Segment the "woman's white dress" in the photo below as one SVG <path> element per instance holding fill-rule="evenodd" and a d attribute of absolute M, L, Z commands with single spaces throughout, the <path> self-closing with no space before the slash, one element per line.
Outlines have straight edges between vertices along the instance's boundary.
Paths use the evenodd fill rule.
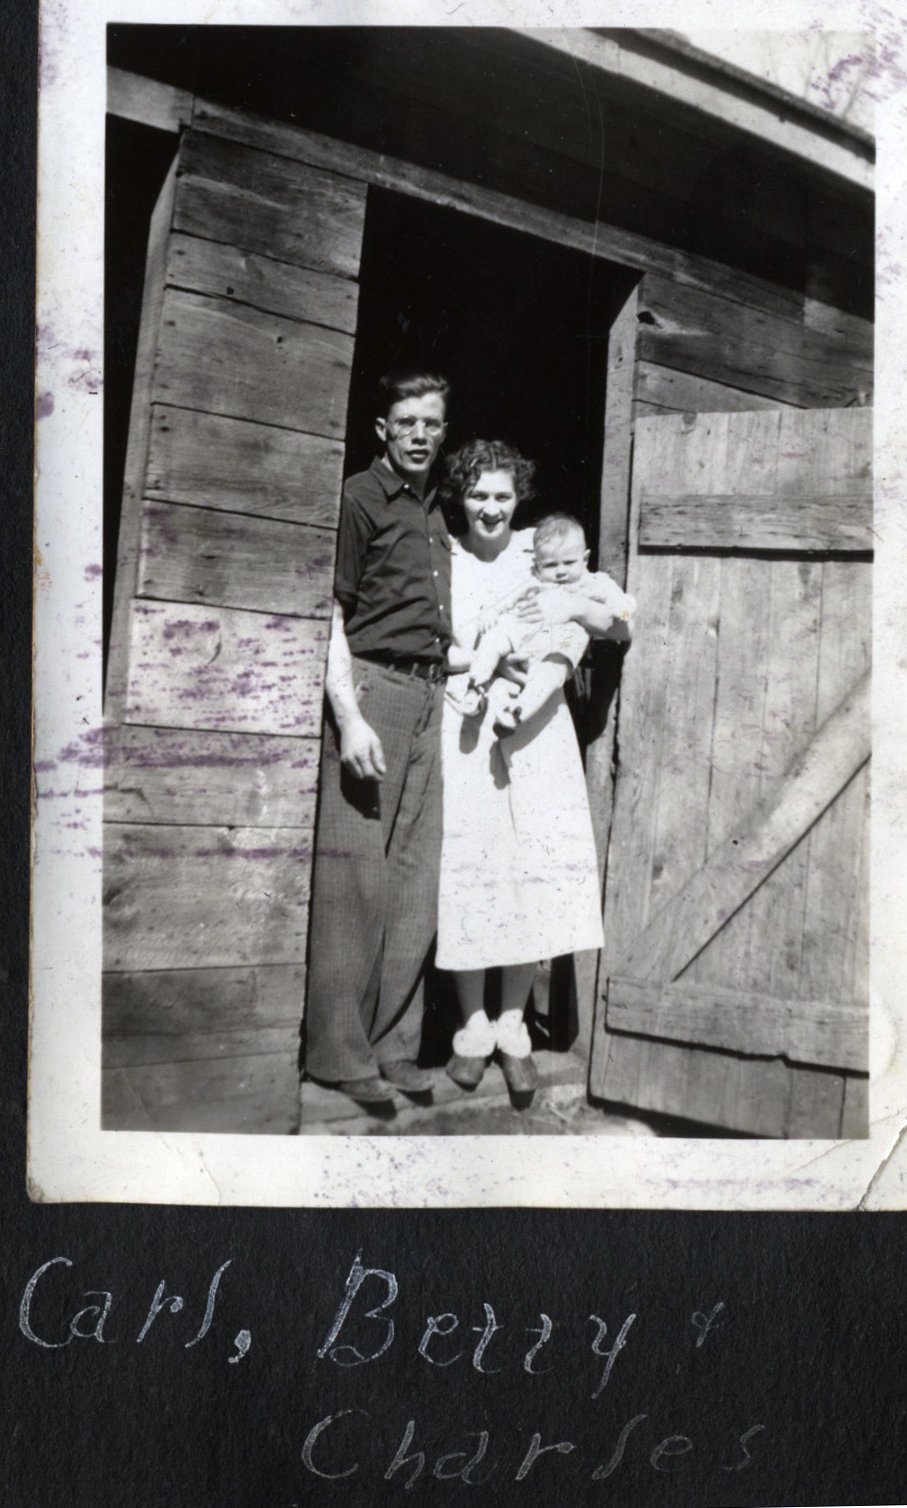
<path fill-rule="evenodd" d="M 444 822 L 441 860 L 437 965 L 443 969 L 463 970 L 534 961 L 602 945 L 601 903 L 595 849 L 582 765 L 572 719 L 560 690 L 538 714 L 505 739 L 506 759 L 487 713 L 481 722 L 460 716 L 452 700 L 466 688 L 467 675 L 449 680 L 442 727 Z M 452 610 L 455 642 L 473 648 L 477 622 L 522 583 L 531 584 L 531 530 L 514 532 L 506 549 L 493 562 L 484 563 L 455 543 L 452 559 Z"/>

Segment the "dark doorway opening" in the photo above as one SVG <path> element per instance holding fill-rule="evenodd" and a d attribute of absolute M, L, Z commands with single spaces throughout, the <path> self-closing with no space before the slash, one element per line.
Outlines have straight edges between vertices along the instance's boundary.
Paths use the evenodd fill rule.
<path fill-rule="evenodd" d="M 447 375 L 453 388 L 447 448 L 477 436 L 507 440 L 538 463 L 538 500 L 516 523 L 526 526 L 543 513 L 563 509 L 581 518 L 594 553 L 597 543 L 608 332 L 614 278 L 623 272 L 596 258 L 449 208 L 393 192 L 369 188 L 361 268 L 359 317 L 349 405 L 347 470 L 363 470 L 374 454 L 375 386 L 382 373 L 393 365 L 423 365 Z"/>
<path fill-rule="evenodd" d="M 443 373 L 453 386 L 447 446 L 451 450 L 472 437 L 503 438 L 538 463 L 538 498 L 515 519 L 521 527 L 554 510 L 569 511 L 582 521 L 594 561 L 597 552 L 609 329 L 615 309 L 615 294 L 626 287 L 627 270 L 558 244 L 409 196 L 369 187 L 360 276 L 360 302 L 349 406 L 346 461 L 348 473 L 366 468 L 374 453 L 375 390 L 378 378 L 392 366 L 420 366 Z M 572 959 L 546 961 L 537 975 L 531 1020 L 535 1045 L 564 1050 L 577 1034 Z M 422 1055 L 430 1062 L 445 1061 L 458 1014 L 449 977 L 439 973 L 430 978 Z M 487 982 L 493 995 L 498 981 L 493 970 Z"/>

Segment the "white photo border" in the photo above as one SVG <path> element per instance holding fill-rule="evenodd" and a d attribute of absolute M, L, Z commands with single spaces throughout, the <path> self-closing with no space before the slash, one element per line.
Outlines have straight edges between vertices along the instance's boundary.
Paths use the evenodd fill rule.
<path fill-rule="evenodd" d="M 382 1207 L 510 1206 L 834 1211 L 902 1208 L 907 1202 L 907 1153 L 901 1144 L 907 1113 L 907 687 L 907 429 L 901 415 L 902 356 L 907 347 L 907 11 L 812 0 L 746 1 L 734 11 L 738 32 L 859 32 L 876 43 L 864 87 L 877 106 L 877 400 L 875 410 L 876 555 L 874 609 L 870 1137 L 848 1142 L 577 1137 L 307 1137 L 102 1131 L 100 1124 L 101 1008 L 101 624 L 104 143 L 107 23 L 230 25 L 449 25 L 443 8 L 416 0 L 331 0 L 329 10 L 280 0 L 112 0 L 45 0 L 42 10 L 39 158 L 33 884 L 28 1159 L 28 1188 L 33 1200 L 293 1207 Z M 561 2 L 557 24 L 707 29 L 716 15 L 709 0 L 617 0 L 607 11 L 579 0 Z M 538 0 L 509 5 L 470 0 L 456 8 L 456 25 L 553 26 L 552 8 Z"/>

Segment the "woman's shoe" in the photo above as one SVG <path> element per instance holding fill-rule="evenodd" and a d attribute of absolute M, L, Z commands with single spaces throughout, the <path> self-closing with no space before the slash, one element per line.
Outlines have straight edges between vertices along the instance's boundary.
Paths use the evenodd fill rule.
<path fill-rule="evenodd" d="M 462 1088 L 471 1090 L 476 1088 L 483 1078 L 487 1064 L 488 1058 L 481 1056 L 466 1056 L 454 1052 L 446 1066 L 445 1072 L 452 1080 Z"/>
<path fill-rule="evenodd" d="M 531 1054 L 517 1057 L 499 1049 L 498 1056 L 505 1081 L 512 1095 L 517 1096 L 532 1096 L 538 1084 L 538 1069 Z"/>
<path fill-rule="evenodd" d="M 469 1017 L 464 1026 L 454 1033 L 452 1044 L 452 1055 L 446 1067 L 447 1075 L 461 1087 L 474 1090 L 481 1081 L 496 1044 L 496 1028 L 482 1009 Z"/>

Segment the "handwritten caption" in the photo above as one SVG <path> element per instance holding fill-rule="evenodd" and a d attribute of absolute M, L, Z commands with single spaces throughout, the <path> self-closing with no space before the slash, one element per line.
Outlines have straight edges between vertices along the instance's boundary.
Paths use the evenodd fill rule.
<path fill-rule="evenodd" d="M 555 1322 L 544 1312 L 522 1327 L 514 1345 L 514 1327 L 501 1323 L 492 1305 L 484 1300 L 479 1324 L 464 1324 L 453 1310 L 426 1316 L 416 1351 L 422 1363 L 435 1370 L 458 1366 L 488 1376 L 517 1368 L 532 1377 L 557 1373 L 548 1348 L 555 1333 Z M 344 1370 L 371 1366 L 387 1355 L 399 1340 L 394 1311 L 401 1294 L 396 1274 L 384 1268 L 364 1266 L 361 1251 L 354 1258 L 328 1330 L 315 1353 L 315 1363 Z M 527 1430 L 509 1459 L 490 1453 L 491 1433 L 488 1429 L 465 1431 L 471 1447 L 441 1454 L 430 1464 L 428 1451 L 418 1448 L 416 1420 L 409 1419 L 392 1456 L 393 1438 L 386 1446 L 384 1478 L 410 1490 L 423 1475 L 475 1485 L 486 1481 L 502 1465 L 511 1479 L 522 1483 L 542 1458 L 574 1457 L 583 1448 L 574 1440 L 545 1440 L 542 1430 Z M 57 1333 L 41 1333 L 34 1319 L 36 1295 L 74 1264 L 67 1256 L 56 1256 L 40 1265 L 27 1280 L 19 1307 L 19 1329 L 27 1341 L 46 1352 L 58 1351 L 79 1340 L 107 1345 L 129 1337 L 105 1334 L 114 1299 L 111 1290 L 85 1290 L 81 1297 L 97 1301 L 81 1305 Z M 308 1473 L 326 1480 L 342 1480 L 361 1470 L 358 1456 L 374 1445 L 371 1413 L 361 1407 L 344 1407 L 323 1415 L 307 1429 L 299 1456 Z M 599 1483 L 613 1476 L 638 1445 L 653 1472 L 679 1472 L 697 1452 L 696 1442 L 686 1434 L 668 1434 L 654 1442 L 642 1427 L 651 1416 L 636 1412 L 617 1427 L 606 1455 L 591 1466 L 590 1479 Z M 195 1316 L 187 1328 L 179 1321 L 174 1336 L 183 1350 L 214 1342 L 218 1293 L 232 1259 L 225 1260 L 212 1275 L 202 1298 L 201 1291 L 189 1302 L 159 1282 L 133 1344 L 142 1345 L 164 1316 Z M 577 1327 L 577 1339 L 586 1358 L 589 1403 L 597 1401 L 612 1382 L 617 1361 L 631 1342 L 638 1315 L 633 1311 L 614 1321 L 591 1312 Z M 755 1457 L 750 1445 L 766 1426 L 755 1421 L 732 1433 L 711 1468 L 734 1474 L 748 1468 Z M 693 1352 L 714 1344 L 728 1317 L 723 1300 L 689 1314 L 686 1344 Z M 253 1339 L 248 1328 L 239 1329 L 227 1348 L 226 1363 L 236 1367 L 249 1353 Z"/>

